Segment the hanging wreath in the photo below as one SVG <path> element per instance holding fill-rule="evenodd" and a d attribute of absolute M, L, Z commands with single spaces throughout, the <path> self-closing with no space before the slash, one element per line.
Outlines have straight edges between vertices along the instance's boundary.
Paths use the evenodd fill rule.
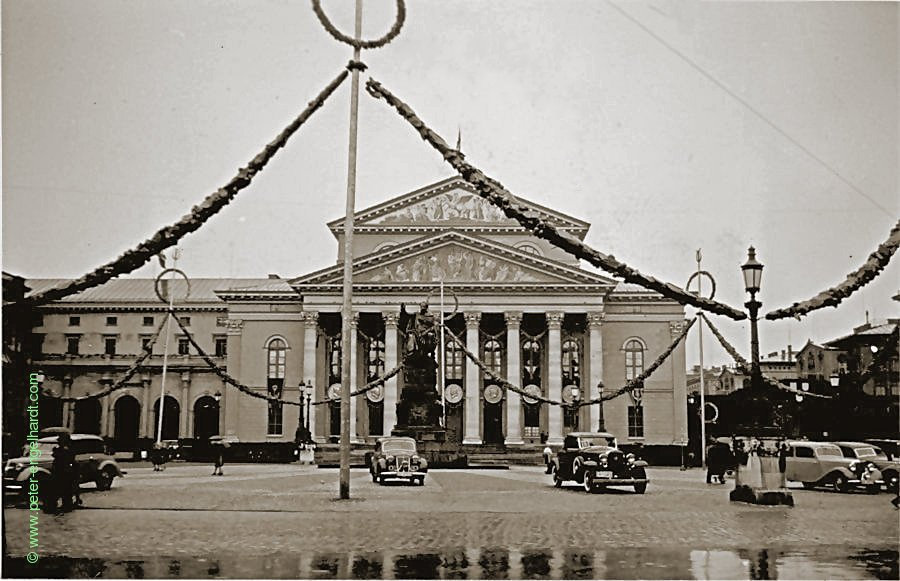
<path fill-rule="evenodd" d="M 383 36 L 374 40 L 368 40 L 356 39 L 342 33 L 334 26 L 325 13 L 321 5 L 321 0 L 312 0 L 312 7 L 319 21 L 325 29 L 334 39 L 358 49 L 369 49 L 380 48 L 391 42 L 400 32 L 405 20 L 406 14 L 406 9 L 404 0 L 396 0 L 397 10 L 397 14 L 394 23 L 388 32 Z"/>

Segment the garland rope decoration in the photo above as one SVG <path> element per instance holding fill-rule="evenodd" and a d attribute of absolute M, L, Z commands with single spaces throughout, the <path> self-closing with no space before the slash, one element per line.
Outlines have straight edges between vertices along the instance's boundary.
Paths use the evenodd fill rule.
<path fill-rule="evenodd" d="M 338 41 L 359 49 L 369 49 L 380 48 L 390 43 L 400 32 L 405 21 L 406 15 L 406 9 L 404 0 L 396 0 L 397 11 L 395 22 L 386 34 L 379 38 L 374 40 L 364 40 L 353 38 L 342 33 L 330 22 L 321 5 L 321 0 L 312 0 L 312 8 L 318 20 L 325 29 L 334 39 Z"/>
<path fill-rule="evenodd" d="M 722 346 L 734 360 L 739 370 L 744 374 L 752 377 L 752 367 L 725 338 L 707 317 L 706 318 L 701 312 L 700 316 L 707 325 Z M 825 399 L 832 399 L 832 396 L 802 391 L 789 386 L 770 376 L 760 373 L 760 376 L 763 382 L 777 389 L 788 392 L 801 395 L 805 397 L 815 397 Z"/>
<path fill-rule="evenodd" d="M 175 310 L 169 310 L 169 313 L 183 331 L 185 336 L 210 368 L 219 377 L 227 384 L 252 397 L 265 400 L 269 402 L 285 404 L 300 407 L 300 403 L 273 397 L 260 393 L 232 377 L 224 370 L 219 367 L 194 339 L 186 327 L 175 314 Z M 362 395 L 387 381 L 396 375 L 404 368 L 401 363 L 389 372 L 368 383 L 350 394 L 351 397 Z M 321 405 L 335 401 L 341 401 L 338 399 L 327 399 L 311 402 L 311 405 Z"/>
<path fill-rule="evenodd" d="M 667 359 L 682 340 L 696 321 L 696 317 L 691 319 L 681 332 L 673 341 L 654 361 L 651 365 L 647 367 L 641 375 L 631 380 L 622 387 L 615 391 L 590 400 L 581 401 L 570 404 L 528 393 L 524 390 L 492 372 L 477 356 L 467 349 L 463 341 L 451 331 L 445 328 L 446 333 L 451 339 L 477 367 L 502 388 L 510 390 L 527 397 L 546 403 L 576 409 L 583 406 L 599 404 L 619 397 L 637 388 L 641 388 L 648 377 Z"/>
<path fill-rule="evenodd" d="M 82 401 L 101 398 L 120 389 L 127 387 L 126 384 L 137 372 L 141 366 L 152 354 L 152 349 L 163 329 L 167 317 L 163 317 L 163 319 L 138 358 L 125 370 L 123 377 L 106 388 L 96 393 L 73 397 L 71 396 L 65 397 L 58 394 L 47 388 L 43 388 L 42 392 L 45 396 L 57 399 L 62 402 L 71 402 Z"/>
<path fill-rule="evenodd" d="M 12 305 L 33 306 L 42 305 L 105 283 L 115 277 L 132 272 L 143 265 L 165 249 L 175 245 L 186 235 L 197 230 L 208 220 L 233 200 L 239 192 L 249 186 L 253 177 L 264 168 L 278 150 L 284 147 L 289 139 L 324 103 L 350 74 L 344 69 L 329 83 L 285 129 L 244 167 L 223 187 L 209 195 L 176 223 L 162 228 L 151 237 L 112 261 L 77 279 L 71 280 L 63 285 L 30 296 Z"/>
<path fill-rule="evenodd" d="M 846 279 L 839 284 L 820 293 L 811 299 L 800 302 L 795 302 L 792 306 L 772 311 L 765 315 L 766 320 L 776 320 L 788 317 L 795 317 L 799 320 L 801 316 L 818 309 L 830 306 L 836 307 L 844 299 L 848 297 L 878 276 L 888 264 L 900 245 L 900 220 L 892 229 L 889 236 L 874 252 L 870 254 L 866 262 L 857 270 L 847 275 Z"/>
<path fill-rule="evenodd" d="M 371 77 L 366 84 L 366 91 L 376 99 L 383 99 L 408 121 L 421 137 L 443 156 L 444 160 L 458 172 L 464 180 L 475 187 L 478 195 L 502 210 L 507 217 L 514 219 L 535 235 L 548 241 L 567 252 L 625 280 L 655 291 L 682 304 L 687 304 L 737 320 L 747 319 L 746 313 L 724 304 L 692 294 L 671 283 L 666 283 L 644 274 L 615 259 L 592 248 L 575 237 L 560 231 L 534 211 L 516 203 L 514 196 L 499 183 L 465 161 L 462 154 L 448 145 L 445 140 L 423 122 L 410 107 L 396 97 Z"/>

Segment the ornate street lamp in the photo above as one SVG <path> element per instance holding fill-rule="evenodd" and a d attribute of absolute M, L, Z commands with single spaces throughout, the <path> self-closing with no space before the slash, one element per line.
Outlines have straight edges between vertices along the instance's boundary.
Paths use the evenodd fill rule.
<path fill-rule="evenodd" d="M 313 391 L 312 379 L 308 382 L 302 380 L 299 385 L 299 392 L 300 402 L 298 428 L 298 444 L 308 444 L 311 439 L 308 425 L 310 401 L 311 402 Z"/>
<path fill-rule="evenodd" d="M 744 281 L 745 289 L 750 295 L 750 300 L 744 304 L 749 311 L 751 328 L 751 388 L 758 389 L 761 383 L 759 360 L 759 347 L 757 317 L 759 309 L 763 305 L 754 297 L 760 289 L 763 268 L 763 264 L 757 261 L 755 248 L 751 246 L 748 250 L 748 261 L 741 266 Z"/>

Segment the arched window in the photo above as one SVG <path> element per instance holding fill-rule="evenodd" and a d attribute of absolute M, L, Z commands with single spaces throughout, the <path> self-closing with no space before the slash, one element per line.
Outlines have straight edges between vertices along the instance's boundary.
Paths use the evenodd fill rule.
<path fill-rule="evenodd" d="M 541 385 L 541 375 L 542 361 L 541 344 L 537 339 L 529 338 L 522 345 L 522 357 L 523 383 L 526 385 L 530 384 Z"/>
<path fill-rule="evenodd" d="M 368 341 L 366 357 L 366 372 L 367 382 L 371 382 L 385 373 L 385 342 L 380 338 L 375 338 Z"/>
<path fill-rule="evenodd" d="M 580 352 L 579 343 L 574 339 L 565 339 L 562 344 L 562 375 L 563 385 L 580 385 Z"/>
<path fill-rule="evenodd" d="M 287 346 L 284 340 L 276 337 L 267 343 L 267 363 L 268 393 L 269 397 L 281 398 L 283 393 L 286 362 L 286 354 Z M 268 401 L 267 430 L 267 435 L 283 435 L 283 404 L 279 402 Z"/>
<path fill-rule="evenodd" d="M 626 381 L 632 380 L 638 377 L 643 373 L 644 367 L 644 347 L 643 343 L 636 339 L 630 339 L 624 344 L 626 375 Z"/>
<path fill-rule="evenodd" d="M 498 376 L 503 376 L 502 361 L 502 346 L 500 342 L 495 339 L 489 339 L 484 343 L 483 350 L 483 361 L 488 369 L 494 374 Z M 485 373 L 485 380 L 490 380 L 489 376 Z"/>
<path fill-rule="evenodd" d="M 517 245 L 516 246 L 517 249 L 525 253 L 537 256 L 542 256 L 542 253 L 538 247 L 534 244 L 529 242 L 524 242 Z"/>
<path fill-rule="evenodd" d="M 447 383 L 458 383 L 463 380 L 464 358 L 464 353 L 457 343 L 453 341 L 448 341 L 445 345 L 445 379 Z"/>

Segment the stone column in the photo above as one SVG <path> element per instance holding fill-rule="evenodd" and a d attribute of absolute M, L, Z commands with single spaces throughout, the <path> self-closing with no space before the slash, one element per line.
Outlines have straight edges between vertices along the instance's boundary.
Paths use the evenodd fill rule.
<path fill-rule="evenodd" d="M 242 336 L 243 319 L 226 319 L 227 335 L 227 368 L 229 375 L 241 381 Z M 224 424 L 219 431 L 224 435 L 236 435 L 236 431 L 240 423 L 240 404 L 243 394 L 235 388 L 229 386 L 223 393 L 222 404 L 225 408 L 224 414 L 225 418 Z"/>
<path fill-rule="evenodd" d="M 385 371 L 387 372 L 395 368 L 398 363 L 398 320 L 399 316 L 397 312 L 383 312 L 382 316 L 385 324 Z M 396 426 L 397 419 L 396 408 L 399 399 L 398 390 L 398 379 L 396 375 L 384 384 L 384 434 L 389 435 Z"/>
<path fill-rule="evenodd" d="M 62 421 L 63 427 L 73 429 L 73 424 L 72 419 L 74 408 L 74 402 L 67 401 L 63 403 L 63 414 Z M 67 373 L 62 379 L 63 393 L 65 397 L 71 397 L 71 390 L 73 379 L 71 375 Z"/>
<path fill-rule="evenodd" d="M 480 372 L 477 366 L 470 359 L 466 357 L 465 390 L 465 423 L 463 444 L 481 444 L 482 442 L 479 431 L 480 405 Z M 479 326 L 481 313 L 475 312 L 468 312 L 464 314 L 466 325 L 466 348 L 478 357 L 479 349 Z"/>
<path fill-rule="evenodd" d="M 517 386 L 521 384 L 521 371 L 520 326 L 522 319 L 522 312 L 506 312 L 505 316 L 507 327 L 507 363 L 506 380 Z M 507 426 L 505 444 L 523 444 L 521 424 L 520 420 L 522 411 L 521 395 L 511 390 L 507 390 L 506 394 L 507 402 Z"/>
<path fill-rule="evenodd" d="M 181 438 L 187 438 L 191 437 L 190 428 L 190 424 L 191 404 L 189 396 L 189 392 L 191 380 L 190 372 L 183 372 L 181 375 L 181 410 L 179 428 L 179 433 Z"/>
<path fill-rule="evenodd" d="M 148 431 L 148 427 L 151 421 L 151 414 L 152 410 L 151 405 L 151 376 L 148 372 L 141 375 L 142 391 L 141 415 L 140 430 L 140 437 L 145 438 L 152 438 L 152 432 Z"/>
<path fill-rule="evenodd" d="M 351 341 L 350 346 L 350 391 L 352 392 L 358 389 L 358 359 L 357 355 L 358 347 L 358 333 L 359 313 L 354 311 L 350 324 L 350 328 L 351 332 L 350 337 Z M 350 397 L 350 441 L 353 443 L 359 442 L 357 431 L 357 403 L 358 397 Z"/>
<path fill-rule="evenodd" d="M 561 401 L 562 391 L 561 346 L 561 327 L 564 314 L 560 312 L 550 312 L 546 314 L 548 330 L 548 395 L 550 399 Z M 548 445 L 561 445 L 563 441 L 562 432 L 562 410 L 561 406 L 549 404 Z"/>
<path fill-rule="evenodd" d="M 588 400 L 601 396 L 601 391 L 598 387 L 603 377 L 603 356 L 602 333 L 602 324 L 605 314 L 601 312 L 588 312 L 587 317 L 589 332 L 589 344 L 590 352 L 589 357 L 590 375 L 585 395 Z M 600 431 L 605 430 L 603 408 L 603 404 L 588 405 L 588 431 Z"/>
<path fill-rule="evenodd" d="M 316 385 L 317 379 L 317 356 L 316 349 L 319 312 L 313 311 L 305 311 L 301 314 L 304 325 L 304 338 L 303 367 L 301 373 L 301 377 L 306 383 L 314 386 L 312 397 L 313 403 L 317 398 L 317 392 L 326 388 Z M 310 403 L 308 420 L 309 429 L 312 439 L 317 442 L 322 441 L 316 430 L 316 420 L 317 410 L 322 406 L 314 406 Z M 306 408 L 302 411 L 306 415 Z"/>
<path fill-rule="evenodd" d="M 110 395 L 102 396 L 100 403 L 101 407 L 100 436 L 105 437 L 109 436 L 109 421 Z M 105 373 L 100 382 L 102 387 L 100 389 L 106 389 L 113 381 L 112 377 Z"/>

